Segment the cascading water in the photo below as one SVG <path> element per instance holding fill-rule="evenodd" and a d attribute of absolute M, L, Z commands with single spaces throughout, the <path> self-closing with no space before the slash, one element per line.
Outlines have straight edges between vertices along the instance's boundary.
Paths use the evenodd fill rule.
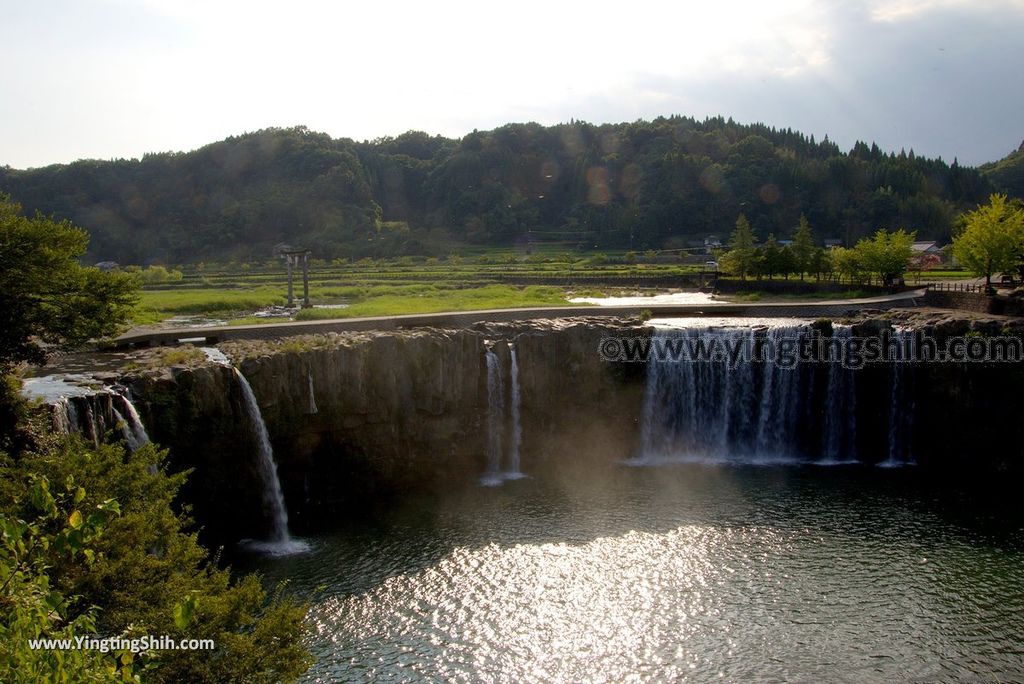
<path fill-rule="evenodd" d="M 283 494 L 278 476 L 277 467 L 266 426 L 251 386 L 238 368 L 232 367 L 233 374 L 242 391 L 245 408 L 258 446 L 258 462 L 260 474 L 263 481 L 263 499 L 264 505 L 270 515 L 272 525 L 269 543 L 255 543 L 249 545 L 253 548 L 277 555 L 281 555 L 306 550 L 306 546 L 291 539 L 288 527 L 288 517 Z"/>
<path fill-rule="evenodd" d="M 487 485 L 500 484 L 502 480 L 501 473 L 501 466 L 504 437 L 504 421 L 505 417 L 504 386 L 498 357 L 492 349 L 487 349 L 485 354 L 487 373 L 488 415 L 487 470 L 481 482 Z"/>
<path fill-rule="evenodd" d="M 796 363 L 792 369 L 769 361 L 741 359 L 763 359 L 762 348 L 775 349 L 814 334 L 809 324 L 773 324 L 766 328 L 704 327 L 656 327 L 648 363 L 639 454 L 628 462 L 639 465 L 673 461 L 743 463 L 810 462 L 824 466 L 862 461 L 861 446 L 885 467 L 912 464 L 912 419 L 916 389 L 913 363 L 896 362 L 880 376 L 889 380 L 879 388 L 889 403 L 887 433 L 858 435 L 858 372 L 844 362 L 843 352 L 850 348 L 854 330 L 848 325 L 833 325 L 832 341 L 823 340 L 831 350 L 832 361 L 817 363 Z M 724 359 L 696 361 L 655 353 L 658 348 L 696 349 L 701 345 L 739 352 L 739 363 L 729 364 Z M 894 335 L 902 349 L 911 333 L 897 330 Z M 864 416 L 870 423 L 874 414 L 869 411 Z M 863 390 L 877 392 L 870 383 Z"/>
<path fill-rule="evenodd" d="M 853 349 L 853 328 L 847 325 L 833 325 L 832 340 L 814 340 L 829 348 L 831 359 L 822 358 L 820 363 L 795 363 L 792 369 L 773 362 L 767 350 L 790 347 L 795 362 L 798 341 L 815 334 L 808 324 L 776 324 L 763 328 L 656 326 L 647 367 L 640 451 L 629 463 L 639 465 L 681 461 L 763 464 L 793 462 L 835 465 L 863 461 L 862 450 L 883 468 L 913 464 L 913 418 L 917 380 L 909 349 L 913 332 L 896 329 L 890 346 L 902 354 L 887 368 L 875 370 L 862 389 L 845 353 Z M 883 432 L 869 431 L 858 435 L 858 415 L 875 426 L 876 412 L 858 407 L 858 394 L 864 391 L 888 401 L 888 421 L 882 416 Z M 739 362 L 732 364 L 723 359 L 691 361 L 700 346 L 705 350 L 734 351 Z"/>
<path fill-rule="evenodd" d="M 856 371 L 842 364 L 842 356 L 833 359 L 828 368 L 828 381 L 825 400 L 826 404 L 823 435 L 823 463 L 857 462 L 856 389 Z M 833 325 L 834 351 L 841 353 L 840 346 L 848 345 L 853 336 L 852 325 Z"/>
<path fill-rule="evenodd" d="M 784 368 L 770 362 L 760 363 L 741 360 L 732 367 L 725 359 L 696 361 L 660 359 L 655 355 L 649 361 L 642 427 L 642 453 L 633 463 L 652 463 L 666 460 L 745 461 L 764 463 L 796 459 L 800 454 L 792 437 L 800 418 L 801 395 L 804 390 L 799 368 Z M 766 345 L 777 347 L 807 332 L 804 325 L 780 325 L 761 331 L 751 328 L 739 329 L 689 328 L 684 329 L 660 328 L 655 333 L 652 349 L 683 345 L 691 351 L 710 341 L 721 351 L 732 349 L 748 359 L 759 348 Z"/>
<path fill-rule="evenodd" d="M 123 430 L 124 436 L 129 448 L 133 452 L 151 441 L 143 424 L 139 413 L 127 392 L 123 393 L 115 391 L 112 396 L 121 403 L 124 413 L 114 409 L 118 419 L 124 426 Z"/>
<path fill-rule="evenodd" d="M 892 363 L 890 403 L 888 421 L 888 452 L 887 459 L 877 465 L 881 467 L 896 467 L 915 464 L 911 448 L 912 418 L 914 407 L 913 366 L 910 360 L 910 347 L 913 343 L 913 331 L 897 328 L 892 335 L 896 343 L 894 347 L 900 359 Z"/>
<path fill-rule="evenodd" d="M 489 486 L 498 485 L 507 480 L 524 478 L 520 464 L 520 455 L 522 434 L 521 421 L 521 395 L 519 377 L 518 355 L 514 345 L 510 345 L 510 391 L 506 401 L 505 384 L 500 359 L 493 349 L 487 349 L 485 353 L 487 372 L 488 418 L 487 453 L 487 469 L 480 483 Z M 502 468 L 506 447 L 508 456 L 506 469 Z"/>
<path fill-rule="evenodd" d="M 516 345 L 510 345 L 510 374 L 511 394 L 510 401 L 511 441 L 509 451 L 509 460 L 508 469 L 505 475 L 506 479 L 515 479 L 523 476 L 520 469 L 520 452 L 522 435 L 521 420 L 521 401 L 518 360 Z"/>
<path fill-rule="evenodd" d="M 73 407 L 67 397 L 61 397 L 53 406 L 53 410 L 52 421 L 54 430 L 58 433 L 63 434 L 69 434 L 78 429 L 77 425 L 72 423 L 72 415 Z M 77 422 L 77 415 L 74 420 Z"/>
<path fill-rule="evenodd" d="M 308 372 L 308 405 L 307 412 L 310 414 L 317 414 L 318 410 L 315 398 L 313 376 L 311 368 Z"/>

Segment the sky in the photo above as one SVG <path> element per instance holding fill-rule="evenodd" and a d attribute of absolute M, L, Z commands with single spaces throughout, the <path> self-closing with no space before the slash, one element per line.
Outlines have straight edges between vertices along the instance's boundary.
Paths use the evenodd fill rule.
<path fill-rule="evenodd" d="M 857 139 L 973 165 L 1001 158 L 1022 144 L 1024 131 L 1024 0 L 808 0 L 669 2 L 566 2 L 522 0 L 512 3 L 460 2 L 342 2 L 231 0 L 0 0 L 0 165 L 23 168 L 87 159 L 138 157 L 147 152 L 185 151 L 246 131 L 298 125 L 359 141 L 415 130 L 455 137 L 513 122 L 619 122 L 679 114 L 699 118 L 722 115 L 744 123 L 760 122 L 829 138 L 848 150 Z"/>

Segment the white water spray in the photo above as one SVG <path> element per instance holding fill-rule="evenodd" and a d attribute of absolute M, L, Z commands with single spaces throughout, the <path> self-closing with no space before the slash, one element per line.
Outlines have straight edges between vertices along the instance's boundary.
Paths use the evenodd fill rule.
<path fill-rule="evenodd" d="M 685 358 L 658 360 L 655 355 L 649 360 L 642 417 L 641 452 L 627 463 L 643 465 L 671 462 L 743 463 L 760 464 L 811 462 L 828 466 L 856 459 L 852 444 L 855 436 L 853 382 L 842 365 L 827 368 L 829 391 L 822 441 L 827 445 L 823 454 L 808 439 L 812 422 L 808 418 L 815 374 L 823 371 L 807 363 L 784 368 L 771 361 L 749 362 L 757 349 L 779 349 L 812 332 L 807 324 L 785 323 L 763 329 L 726 327 L 657 328 L 652 349 L 665 349 L 668 343 L 694 350 L 713 341 L 716 349 L 742 350 L 739 361 L 732 367 L 724 360 L 689 361 Z"/>
<path fill-rule="evenodd" d="M 501 375 L 499 359 L 493 350 L 487 348 L 485 356 L 487 372 L 488 416 L 487 470 L 482 480 L 482 484 L 491 485 L 499 484 L 502 480 L 501 473 L 501 465 L 504 437 L 504 385 Z"/>
<path fill-rule="evenodd" d="M 258 464 L 263 486 L 263 503 L 270 515 L 272 525 L 270 540 L 266 543 L 254 543 L 249 545 L 254 549 L 280 555 L 306 550 L 306 546 L 291 539 L 288 527 L 288 515 L 268 432 L 255 396 L 249 383 L 239 369 L 233 367 L 232 371 L 242 391 L 245 407 L 258 448 Z"/>
<path fill-rule="evenodd" d="M 308 407 L 307 412 L 310 414 L 318 414 L 318 408 L 315 400 L 315 396 L 312 371 L 311 368 L 308 372 Z"/>
<path fill-rule="evenodd" d="M 912 341 L 913 331 L 897 328 L 892 335 L 898 342 L 898 351 L 901 360 L 892 362 L 892 373 L 888 433 L 888 450 L 887 459 L 879 463 L 879 467 L 889 468 L 915 464 L 911 449 L 912 417 L 914 408 L 913 377 L 913 368 L 909 360 L 909 346 Z"/>
<path fill-rule="evenodd" d="M 115 408 L 114 410 L 118 420 L 124 424 L 123 432 L 129 448 L 133 452 L 151 441 L 142 422 L 139 412 L 131 400 L 129 393 L 114 391 L 112 396 L 119 400 L 124 410 L 123 414 Z"/>
<path fill-rule="evenodd" d="M 511 438 L 508 469 L 505 475 L 506 479 L 514 479 L 523 477 L 520 468 L 520 452 L 522 435 L 521 422 L 521 400 L 518 359 L 516 346 L 512 345 L 510 349 L 511 360 L 510 364 L 511 402 L 510 414 L 511 424 Z"/>
<path fill-rule="evenodd" d="M 840 353 L 829 365 L 823 435 L 823 462 L 832 463 L 853 462 L 857 461 L 856 390 L 855 385 L 856 371 L 844 366 L 842 354 L 854 334 L 852 325 L 833 325 L 834 350 Z"/>
<path fill-rule="evenodd" d="M 487 469 L 480 482 L 487 486 L 496 486 L 507 480 L 519 479 L 525 477 L 521 471 L 520 457 L 522 436 L 521 419 L 521 396 L 517 350 L 514 345 L 510 345 L 510 366 L 509 395 L 506 399 L 505 384 L 499 356 L 490 348 L 485 353 L 487 372 L 488 418 L 487 453 Z M 507 463 L 503 470 L 506 453 Z"/>

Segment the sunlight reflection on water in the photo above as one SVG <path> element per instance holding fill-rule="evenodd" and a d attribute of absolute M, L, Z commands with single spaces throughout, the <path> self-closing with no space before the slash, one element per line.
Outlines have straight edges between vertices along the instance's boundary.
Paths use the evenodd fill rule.
<path fill-rule="evenodd" d="M 679 465 L 659 468 L 616 468 L 608 477 L 585 473 L 564 480 L 532 477 L 499 489 L 479 487 L 446 497 L 410 503 L 382 520 L 349 523 L 342 532 L 319 538 L 311 555 L 259 561 L 270 582 L 289 577 L 297 589 L 327 586 L 311 608 L 311 645 L 318 660 L 310 681 L 438 680 L 455 681 L 737 681 L 822 681 L 881 682 L 910 676 L 948 682 L 983 673 L 1013 680 L 1024 676 L 1019 645 L 1024 639 L 1024 556 L 1020 525 L 1007 523 L 996 533 L 942 517 L 949 507 L 912 492 L 910 471 L 797 467 L 716 467 Z"/>

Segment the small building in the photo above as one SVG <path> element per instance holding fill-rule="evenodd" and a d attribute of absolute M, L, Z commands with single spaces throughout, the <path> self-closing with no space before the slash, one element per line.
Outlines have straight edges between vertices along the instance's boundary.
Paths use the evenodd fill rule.
<path fill-rule="evenodd" d="M 843 247 L 843 241 L 840 239 L 825 239 L 823 242 L 825 250 L 838 248 Z"/>
<path fill-rule="evenodd" d="M 917 241 L 912 244 L 911 249 L 914 254 L 933 254 L 941 256 L 942 250 L 935 241 Z"/>
<path fill-rule="evenodd" d="M 108 272 L 116 270 L 120 268 L 119 263 L 114 261 L 102 261 L 95 264 L 95 268 L 96 268 L 102 271 Z"/>

